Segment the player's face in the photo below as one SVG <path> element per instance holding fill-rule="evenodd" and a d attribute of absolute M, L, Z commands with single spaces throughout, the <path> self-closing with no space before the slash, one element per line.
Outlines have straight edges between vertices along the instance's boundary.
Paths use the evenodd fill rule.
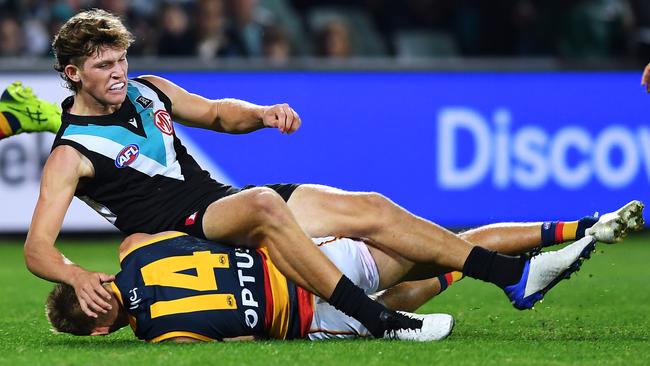
<path fill-rule="evenodd" d="M 103 106 L 112 106 L 119 105 L 125 101 L 127 90 L 127 82 L 128 64 L 126 56 L 126 50 L 117 48 L 101 47 L 96 54 L 88 57 L 84 62 L 82 67 L 77 71 L 81 82 L 81 87 L 78 93 L 88 95 L 97 103 Z"/>

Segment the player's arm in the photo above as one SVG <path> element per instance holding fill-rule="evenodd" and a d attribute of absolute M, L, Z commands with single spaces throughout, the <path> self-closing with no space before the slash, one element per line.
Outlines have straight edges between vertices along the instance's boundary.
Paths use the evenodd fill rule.
<path fill-rule="evenodd" d="M 271 106 L 262 106 L 235 99 L 227 99 L 211 100 L 189 92 L 165 79 L 150 75 L 141 77 L 153 84 L 169 97 L 172 103 L 173 115 L 174 119 L 181 123 L 192 127 L 196 127 L 234 134 L 247 133 L 266 127 L 276 128 L 285 133 L 293 133 L 301 126 L 301 120 L 297 113 L 286 104 L 279 104 Z"/>
<path fill-rule="evenodd" d="M 24 248 L 25 261 L 28 269 L 37 276 L 47 280 L 67 283 L 74 287 L 82 309 L 87 315 L 96 317 L 98 312 L 104 313 L 110 308 L 110 304 L 105 300 L 111 297 L 100 283 L 115 279 L 107 274 L 90 272 L 67 260 L 55 246 L 55 241 L 59 233 L 65 215 L 73 197 L 80 178 L 92 176 L 94 172 L 91 163 L 76 150 L 69 146 L 58 146 L 52 153 L 45 164 L 41 180 L 40 192 Z"/>

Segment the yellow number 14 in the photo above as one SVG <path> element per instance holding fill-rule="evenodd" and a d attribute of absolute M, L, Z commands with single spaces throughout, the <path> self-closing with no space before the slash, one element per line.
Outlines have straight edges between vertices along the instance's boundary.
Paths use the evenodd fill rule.
<path fill-rule="evenodd" d="M 145 285 L 150 286 L 154 285 L 189 289 L 200 291 L 218 290 L 214 268 L 230 268 L 227 254 L 217 254 L 206 251 L 201 251 L 185 256 L 177 256 L 164 258 L 151 263 L 143 267 L 141 271 Z M 156 317 L 174 314 L 208 310 L 221 310 L 238 308 L 233 294 L 210 294 L 185 297 L 180 299 L 165 301 L 159 301 L 151 305 L 150 310 L 152 319 Z M 193 269 L 196 271 L 196 275 L 180 273 L 179 272 Z"/>

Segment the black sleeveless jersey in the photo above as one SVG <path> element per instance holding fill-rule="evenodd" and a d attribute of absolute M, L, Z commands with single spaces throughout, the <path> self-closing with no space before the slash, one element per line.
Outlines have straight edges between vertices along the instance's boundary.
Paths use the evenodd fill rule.
<path fill-rule="evenodd" d="M 153 342 L 181 336 L 207 341 L 244 336 L 269 337 L 283 339 L 304 337 L 309 328 L 313 312 L 313 296 L 286 279 L 273 265 L 265 251 L 231 247 L 178 233 L 174 233 L 135 246 L 121 256 L 121 269 L 112 285 L 113 290 L 128 313 L 131 327 L 138 338 Z"/>
<path fill-rule="evenodd" d="M 74 101 L 71 96 L 63 102 L 62 125 L 55 139 L 52 149 L 60 145 L 71 145 L 92 162 L 95 172 L 94 178 L 81 181 L 75 195 L 125 233 L 143 232 L 154 233 L 173 229 L 182 217 L 188 216 L 207 203 L 212 202 L 232 191 L 232 187 L 218 183 L 192 158 L 176 136 L 171 118 L 172 107 L 169 98 L 147 80 L 133 79 L 128 82 L 127 96 L 120 109 L 111 115 L 93 116 L 78 116 L 67 113 Z"/>

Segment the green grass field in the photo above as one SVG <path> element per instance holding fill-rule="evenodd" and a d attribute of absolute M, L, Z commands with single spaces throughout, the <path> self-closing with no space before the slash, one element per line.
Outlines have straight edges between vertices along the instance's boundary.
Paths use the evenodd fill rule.
<path fill-rule="evenodd" d="M 378 364 L 403 365 L 509 364 L 513 365 L 532 364 L 552 365 L 567 364 L 625 364 L 650 365 L 650 234 L 633 236 L 619 245 L 599 245 L 594 255 L 572 279 L 559 284 L 535 310 L 521 312 L 512 308 L 502 293 L 491 285 L 469 279 L 464 280 L 424 307 L 421 312 L 446 312 L 455 315 L 456 327 L 451 337 L 441 342 L 422 344 L 373 340 L 359 340 L 320 342 L 296 341 L 288 342 L 272 341 L 241 343 L 188 344 L 149 344 L 136 340 L 127 327 L 108 337 L 77 337 L 50 333 L 44 314 L 44 298 L 53 285 L 31 275 L 24 267 L 21 242 L 0 242 L 0 289 L 0 365 L 201 365 L 208 364 L 231 365 L 319 365 L 359 364 L 365 366 Z M 114 272 L 118 269 L 116 243 L 66 242 L 58 245 L 71 260 L 95 270 Z"/>

